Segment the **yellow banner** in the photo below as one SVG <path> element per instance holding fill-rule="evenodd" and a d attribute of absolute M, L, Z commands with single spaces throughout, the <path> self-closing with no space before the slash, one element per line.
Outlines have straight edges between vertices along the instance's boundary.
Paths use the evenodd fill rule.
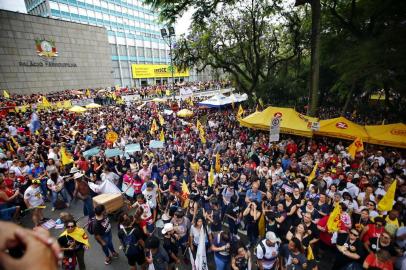
<path fill-rule="evenodd" d="M 141 78 L 167 78 L 172 77 L 172 74 L 170 65 L 160 64 L 132 64 L 132 77 L 136 79 Z M 183 71 L 179 71 L 175 66 L 174 74 L 173 77 L 188 77 L 189 75 L 189 70 L 187 69 Z"/>

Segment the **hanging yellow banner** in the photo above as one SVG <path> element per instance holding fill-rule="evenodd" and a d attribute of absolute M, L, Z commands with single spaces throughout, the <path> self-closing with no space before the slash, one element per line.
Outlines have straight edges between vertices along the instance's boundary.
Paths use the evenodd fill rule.
<path fill-rule="evenodd" d="M 160 64 L 132 64 L 132 77 L 136 79 L 143 78 L 167 78 L 172 77 L 171 67 L 170 65 Z M 174 73 L 173 76 L 176 77 L 188 77 L 189 75 L 189 71 L 188 69 L 180 71 L 175 67 Z"/>

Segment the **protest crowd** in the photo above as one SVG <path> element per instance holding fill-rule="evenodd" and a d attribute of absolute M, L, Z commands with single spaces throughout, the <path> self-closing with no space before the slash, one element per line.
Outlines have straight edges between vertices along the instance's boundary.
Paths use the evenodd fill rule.
<path fill-rule="evenodd" d="M 27 235 L 15 234 L 27 249 L 35 238 L 51 251 L 41 256 L 55 262 L 55 267 L 38 269 L 57 269 L 57 260 L 63 269 L 87 269 L 86 256 L 88 248 L 99 249 L 107 267 L 113 267 L 116 259 L 127 260 L 130 269 L 231 269 L 235 270 L 312 269 L 406 269 L 405 184 L 406 163 L 404 150 L 367 144 L 353 156 L 348 151 L 349 141 L 317 136 L 310 138 L 281 134 L 280 141 L 269 144 L 269 133 L 241 127 L 237 119 L 245 115 L 239 104 L 217 109 L 198 106 L 199 98 L 189 98 L 176 102 L 171 100 L 156 102 L 139 100 L 129 103 L 119 102 L 121 93 L 109 104 L 77 114 L 66 109 L 49 107 L 44 101 L 54 102 L 77 98 L 70 90 L 53 96 L 10 96 L 8 106 L 40 103 L 44 106 L 29 106 L 23 110 L 8 109 L 2 116 L 0 127 L 0 219 L 9 223 L 1 222 L 0 243 L 0 268 L 17 269 L 15 245 L 8 246 L 3 242 L 7 232 L 23 222 Z M 137 92 L 143 99 L 150 95 L 163 96 L 164 87 L 152 87 L 139 90 L 126 89 L 131 93 Z M 111 209 L 111 204 L 95 203 L 95 198 L 106 195 L 121 203 L 119 209 Z M 83 217 L 74 216 L 68 211 L 75 201 L 83 206 Z M 40 227 L 59 231 L 56 243 L 49 240 Z M 112 96 L 109 91 L 98 93 L 86 89 L 82 98 Z M 58 221 L 50 220 L 44 215 L 45 206 L 60 215 Z M 189 109 L 194 114 L 182 119 L 172 110 Z M 89 246 L 89 240 L 93 236 L 99 245 Z M 113 245 L 114 238 L 120 238 L 121 247 Z M 202 89 L 208 89 L 217 83 L 207 83 Z"/>

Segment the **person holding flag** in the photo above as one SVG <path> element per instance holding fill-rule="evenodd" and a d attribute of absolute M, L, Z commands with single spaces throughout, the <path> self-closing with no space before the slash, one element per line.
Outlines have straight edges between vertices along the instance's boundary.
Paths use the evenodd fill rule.
<path fill-rule="evenodd" d="M 90 247 L 88 236 L 83 228 L 78 227 L 75 220 L 69 220 L 65 222 L 65 229 L 63 233 L 61 233 L 58 239 L 58 242 L 64 254 L 62 264 L 63 270 L 71 270 L 76 269 L 76 265 L 79 264 L 79 270 L 86 270 L 86 267 L 84 257 L 85 249 L 89 249 Z"/>

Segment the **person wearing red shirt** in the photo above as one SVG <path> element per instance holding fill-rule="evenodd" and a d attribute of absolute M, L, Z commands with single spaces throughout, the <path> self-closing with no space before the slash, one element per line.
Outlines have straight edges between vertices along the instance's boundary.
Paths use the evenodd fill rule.
<path fill-rule="evenodd" d="M 89 164 L 87 160 L 82 156 L 76 163 L 77 166 L 80 171 L 87 172 L 89 169 Z"/>
<path fill-rule="evenodd" d="M 374 223 L 366 225 L 363 230 L 361 234 L 361 238 L 363 243 L 366 248 L 367 250 L 370 244 L 370 239 L 375 238 L 379 238 L 381 234 L 385 231 L 385 221 L 382 217 L 378 216 L 374 218 Z"/>
<path fill-rule="evenodd" d="M 289 141 L 286 147 L 286 151 L 289 156 L 290 156 L 295 153 L 296 153 L 298 149 L 297 145 L 293 140 L 289 140 Z"/>
<path fill-rule="evenodd" d="M 10 220 L 12 219 L 17 220 L 19 216 L 20 210 L 20 206 L 13 205 L 12 201 L 20 195 L 19 190 L 14 191 L 6 186 L 4 179 L 0 178 L 0 220 Z"/>

